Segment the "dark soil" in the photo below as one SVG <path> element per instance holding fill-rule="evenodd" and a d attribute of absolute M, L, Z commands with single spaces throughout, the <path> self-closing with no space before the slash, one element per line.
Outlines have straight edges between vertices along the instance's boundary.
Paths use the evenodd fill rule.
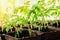
<path fill-rule="evenodd" d="M 24 30 L 21 32 L 18 31 L 19 37 L 16 33 L 16 32 L 9 33 L 7 34 L 13 37 L 15 37 L 16 34 L 16 38 L 20 38 L 29 36 L 29 32 L 26 30 Z"/>
<path fill-rule="evenodd" d="M 17 35 L 15 31 L 9 33 L 7 34 L 13 37 L 15 37 L 16 34 L 16 38 L 20 38 L 29 36 L 29 32 L 25 30 L 23 31 L 22 32 L 22 33 L 18 31 L 19 36 Z M 4 34 L 0 37 L 2 37 L 2 40 L 7 40 L 5 38 L 5 34 Z M 7 33 L 5 31 L 2 33 Z"/>
<path fill-rule="evenodd" d="M 39 31 L 44 32 L 48 32 L 53 31 L 47 28 L 49 27 L 44 28 L 43 26 L 42 30 Z M 37 28 L 33 28 L 32 30 L 37 30 L 38 32 L 38 26 Z"/>
<path fill-rule="evenodd" d="M 2 33 L 2 30 L 0 30 L 1 38 L 2 40 L 6 40 L 5 37 L 6 32 L 7 34 L 6 29 L 6 27 Z M 15 31 L 15 28 L 12 28 L 12 31 Z M 10 28 L 8 32 L 9 34 L 10 30 Z"/>
<path fill-rule="evenodd" d="M 57 26 L 57 23 L 55 23 L 51 26 L 58 27 L 60 28 L 60 23 L 59 21 Z"/>

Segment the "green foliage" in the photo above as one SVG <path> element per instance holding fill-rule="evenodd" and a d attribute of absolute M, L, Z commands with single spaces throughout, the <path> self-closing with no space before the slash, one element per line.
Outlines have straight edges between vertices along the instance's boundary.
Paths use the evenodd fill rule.
<path fill-rule="evenodd" d="M 30 32 L 33 27 L 38 25 L 35 23 L 39 20 L 41 24 L 39 25 L 38 26 L 38 30 L 42 30 L 42 27 L 46 28 L 48 25 L 49 27 L 48 22 L 49 21 L 51 20 L 48 20 L 46 19 L 51 17 L 51 16 L 55 18 L 56 19 L 55 23 L 56 22 L 58 26 L 58 21 L 57 20 L 60 20 L 60 19 L 58 19 L 60 16 L 60 5 L 56 5 L 56 0 L 49 0 L 45 2 L 45 0 L 39 0 L 37 4 L 33 5 L 31 9 L 29 8 L 30 6 L 30 1 L 26 2 L 25 4 L 24 2 L 24 6 L 18 7 L 14 8 L 16 7 L 12 8 L 14 9 L 13 13 L 9 15 L 8 20 L 7 18 L 4 22 L 4 26 L 3 24 L 2 30 L 3 30 L 5 25 L 6 29 L 6 32 L 8 32 L 10 28 L 11 29 L 13 26 L 15 28 L 18 35 L 19 35 L 17 30 L 16 27 L 19 23 L 20 27 L 20 32 L 23 26 L 24 24 L 24 26 L 28 25 L 28 28 L 30 36 L 31 36 L 32 33 Z M 53 22 L 51 21 L 51 25 L 55 22 Z M 30 22 L 30 26 L 29 27 L 28 22 Z M 57 1 L 60 2 L 59 0 Z M 31 28 L 30 29 L 30 27 L 31 27 Z M 15 34 L 15 36 L 16 36 L 16 35 Z"/>

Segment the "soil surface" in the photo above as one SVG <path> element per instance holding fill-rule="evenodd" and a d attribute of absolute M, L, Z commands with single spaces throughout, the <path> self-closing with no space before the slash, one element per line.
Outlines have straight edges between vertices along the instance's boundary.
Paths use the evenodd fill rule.
<path fill-rule="evenodd" d="M 49 32 L 53 30 L 51 30 L 46 27 L 47 28 L 41 28 L 43 29 L 39 31 L 43 32 Z M 31 30 L 37 30 L 38 32 L 38 27 L 33 29 Z"/>

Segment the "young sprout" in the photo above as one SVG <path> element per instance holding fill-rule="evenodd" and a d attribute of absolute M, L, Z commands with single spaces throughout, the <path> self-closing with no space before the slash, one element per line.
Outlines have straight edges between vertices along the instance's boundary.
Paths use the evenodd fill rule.
<path fill-rule="evenodd" d="M 42 29 L 42 25 L 39 25 L 38 27 L 38 31 L 41 31 Z"/>
<path fill-rule="evenodd" d="M 7 21 L 3 21 L 5 22 L 2 27 L 2 32 L 6 31 L 4 32 L 7 32 L 5 33 L 12 32 L 12 28 L 11 25 L 10 25 L 8 20 L 5 20 Z"/>

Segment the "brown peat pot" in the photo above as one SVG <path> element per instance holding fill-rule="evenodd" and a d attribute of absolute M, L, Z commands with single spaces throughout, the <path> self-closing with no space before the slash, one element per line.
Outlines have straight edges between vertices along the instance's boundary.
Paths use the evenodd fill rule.
<path fill-rule="evenodd" d="M 22 33 L 19 33 L 19 37 L 14 37 L 15 32 L 12 32 L 5 35 L 6 40 L 41 40 L 41 36 L 40 35 L 42 35 L 42 33 L 39 34 L 39 33 L 31 30 L 32 33 L 32 36 L 30 38 L 28 30 L 26 30 L 26 29 L 22 30 Z M 39 36 L 38 36 L 39 35 Z"/>
<path fill-rule="evenodd" d="M 47 26 L 45 30 L 44 28 L 40 31 L 38 31 L 43 33 L 41 36 L 41 40 L 55 40 L 60 39 L 60 30 L 59 30 L 56 28 L 49 26 L 48 28 Z M 38 30 L 38 28 L 33 28 L 35 29 L 31 29 L 34 30 Z"/>

